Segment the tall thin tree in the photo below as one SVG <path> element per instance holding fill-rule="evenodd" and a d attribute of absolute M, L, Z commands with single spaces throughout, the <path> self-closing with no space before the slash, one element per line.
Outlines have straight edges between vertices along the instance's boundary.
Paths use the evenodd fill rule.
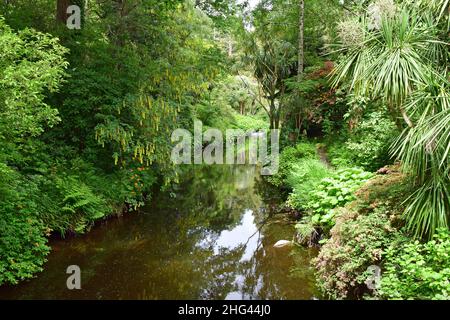
<path fill-rule="evenodd" d="M 298 80 L 301 81 L 304 70 L 304 11 L 305 7 L 304 0 L 299 0 L 299 26 L 298 47 Z"/>

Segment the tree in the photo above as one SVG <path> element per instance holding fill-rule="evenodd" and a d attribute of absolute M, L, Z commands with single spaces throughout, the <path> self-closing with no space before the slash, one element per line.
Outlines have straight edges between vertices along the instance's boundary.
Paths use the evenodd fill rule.
<path fill-rule="evenodd" d="M 265 0 L 255 9 L 254 19 L 255 34 L 269 34 L 274 39 L 290 44 L 294 49 L 287 59 L 292 70 L 285 80 L 287 84 L 284 95 L 280 96 L 283 106 L 283 111 L 280 115 L 280 121 L 285 121 L 287 131 L 292 130 L 292 136 L 299 133 L 309 125 L 307 114 L 311 114 L 314 97 L 305 93 L 310 90 L 311 84 L 308 74 L 314 74 L 324 67 L 324 54 L 329 52 L 327 46 L 333 35 L 335 29 L 334 25 L 341 11 L 335 0 L 308 1 L 306 7 L 304 0 L 289 1 L 277 0 Z M 315 127 L 317 123 L 310 123 Z M 296 127 L 291 129 L 291 124 Z M 321 88 L 316 91 L 323 91 Z M 328 10 L 323 10 L 324 6 Z"/>
<path fill-rule="evenodd" d="M 304 0 L 299 0 L 299 33 L 298 48 L 299 46 L 298 53 L 298 81 L 301 81 L 304 69 L 304 4 Z"/>
<path fill-rule="evenodd" d="M 6 139 L 6 141 L 40 135 L 46 126 L 52 126 L 59 122 L 58 110 L 53 106 L 49 105 L 45 99 L 47 92 L 55 92 L 60 88 L 67 64 L 63 57 L 68 52 L 57 40 L 46 34 L 26 29 L 15 34 L 0 16 L 0 113 L 0 139 Z"/>
<path fill-rule="evenodd" d="M 38 165 L 29 164 L 35 162 L 34 151 L 40 149 L 41 145 L 38 140 L 45 130 L 57 124 L 60 120 L 57 108 L 47 101 L 48 92 L 53 93 L 59 90 L 68 64 L 65 59 L 66 49 L 60 45 L 58 40 L 49 35 L 29 29 L 15 32 L 5 22 L 0 16 L 0 182 L 0 285 L 7 283 L 16 283 L 20 280 L 32 277 L 33 273 L 41 271 L 49 250 L 45 236 L 46 229 L 35 202 L 37 185 L 35 175 Z M 21 170 L 29 170 L 28 174 L 21 175 Z"/>
<path fill-rule="evenodd" d="M 257 100 L 269 116 L 271 129 L 279 129 L 280 125 L 282 106 L 281 99 L 284 95 L 286 91 L 286 85 L 285 80 L 290 77 L 294 64 L 292 60 L 294 49 L 290 43 L 285 41 L 276 40 L 268 36 L 264 36 L 260 39 L 254 40 L 247 56 L 251 62 L 254 68 L 254 75 L 260 85 L 262 93 L 262 97 L 270 103 L 267 107 L 261 99 Z"/>

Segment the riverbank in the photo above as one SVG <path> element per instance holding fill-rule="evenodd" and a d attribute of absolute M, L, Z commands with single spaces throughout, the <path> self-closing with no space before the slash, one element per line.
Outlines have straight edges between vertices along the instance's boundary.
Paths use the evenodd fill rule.
<path fill-rule="evenodd" d="M 317 253 L 314 249 L 292 248 L 277 249 L 272 246 L 279 240 L 291 238 L 294 226 L 277 213 L 267 220 L 268 213 L 274 209 L 272 203 L 266 203 L 259 193 L 257 171 L 252 166 L 207 166 L 202 168 L 193 168 L 171 192 L 156 193 L 150 202 L 135 215 L 125 215 L 117 219 L 110 219 L 92 229 L 89 233 L 64 240 L 57 240 L 50 243 L 53 249 L 42 273 L 37 274 L 36 278 L 14 286 L 0 287 L 0 298 L 5 299 L 242 299 L 311 299 L 318 296 L 310 261 Z M 65 286 L 67 276 L 64 270 L 71 264 L 79 264 L 82 274 L 82 291 L 69 291 Z M 301 269 L 302 273 L 290 273 L 294 268 Z"/>
<path fill-rule="evenodd" d="M 448 283 L 444 280 L 449 260 L 446 253 L 450 247 L 450 240 L 447 230 L 442 230 L 431 241 L 421 243 L 405 230 L 404 212 L 406 200 L 412 192 L 408 175 L 404 173 L 400 164 L 388 165 L 372 173 L 357 167 L 348 167 L 353 159 L 345 158 L 346 152 L 338 153 L 339 158 L 330 157 L 326 152 L 327 144 L 305 141 L 296 145 L 284 149 L 281 157 L 284 163 L 279 175 L 267 179 L 284 189 L 290 189 L 283 210 L 297 212 L 293 216 L 297 216 L 296 230 L 294 238 L 300 246 L 317 247 L 319 251 L 318 257 L 311 261 L 316 272 L 318 285 L 324 297 L 334 299 L 419 299 L 448 299 Z M 343 150 L 345 146 L 338 146 L 334 143 L 327 146 L 333 150 Z M 434 246 L 444 251 L 434 251 Z M 421 264 L 426 264 L 426 268 L 422 270 Z M 420 286 L 413 283 L 420 280 Z"/>

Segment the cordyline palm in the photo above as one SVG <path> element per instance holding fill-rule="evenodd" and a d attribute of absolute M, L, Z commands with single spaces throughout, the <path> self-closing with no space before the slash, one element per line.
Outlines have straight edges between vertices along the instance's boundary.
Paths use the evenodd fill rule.
<path fill-rule="evenodd" d="M 409 10 L 405 8 L 400 13 L 390 17 L 384 15 L 379 30 L 370 30 L 364 22 L 360 23 L 360 41 L 345 48 L 346 54 L 334 72 L 334 85 L 339 85 L 346 81 L 350 83 L 351 90 L 358 94 L 381 100 L 399 127 L 404 131 L 392 148 L 393 154 L 402 161 L 404 169 L 413 176 L 416 190 L 408 200 L 405 216 L 409 230 L 419 237 L 431 237 L 439 227 L 450 227 L 450 190 L 449 153 L 450 144 L 449 83 L 447 78 L 448 44 L 439 40 L 443 33 L 440 27 L 449 25 L 443 22 L 442 5 L 448 5 L 448 0 L 439 1 L 428 1 L 435 11 L 427 10 L 423 6 Z"/>
<path fill-rule="evenodd" d="M 417 189 L 408 200 L 408 204 L 405 214 L 407 221 L 407 227 L 418 237 L 432 236 L 438 228 L 448 228 L 450 224 L 450 165 L 449 161 L 450 143 L 450 108 L 449 81 L 444 77 L 432 75 L 426 84 L 422 84 L 411 96 L 405 108 L 416 119 L 414 127 L 404 131 L 393 146 L 393 151 L 402 161 L 404 167 L 416 180 Z"/>
<path fill-rule="evenodd" d="M 258 81 L 262 89 L 264 98 L 269 102 L 269 107 L 258 99 L 259 102 L 269 116 L 271 124 L 270 129 L 279 129 L 281 113 L 281 103 L 275 103 L 284 95 L 286 88 L 285 80 L 290 77 L 290 73 L 293 67 L 294 48 L 289 42 L 270 38 L 268 34 L 264 34 L 257 39 L 248 40 L 250 44 L 247 49 L 247 60 L 254 66 L 254 76 Z"/>

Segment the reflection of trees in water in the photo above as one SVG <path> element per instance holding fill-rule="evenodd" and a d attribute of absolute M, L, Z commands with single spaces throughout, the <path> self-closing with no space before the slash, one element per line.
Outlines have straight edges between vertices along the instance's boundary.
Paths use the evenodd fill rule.
<path fill-rule="evenodd" d="M 230 229 L 239 224 L 242 216 L 246 209 L 256 209 L 260 204 L 260 200 L 253 190 L 254 174 L 254 169 L 250 166 L 227 166 L 213 166 L 197 167 L 188 173 L 184 183 L 175 189 L 176 198 L 169 198 L 165 193 L 162 200 L 156 202 L 167 208 L 168 203 L 177 213 L 185 215 L 196 215 L 196 226 L 205 226 L 218 232 L 226 229 Z"/>
<path fill-rule="evenodd" d="M 267 263 L 266 258 L 266 253 L 264 248 L 262 245 L 262 240 L 260 235 L 258 233 L 258 245 L 252 256 L 249 260 L 241 261 L 239 262 L 238 271 L 239 276 L 237 287 L 233 290 L 240 293 L 242 299 L 261 299 L 280 298 L 277 286 L 273 281 L 264 264 Z"/>
<path fill-rule="evenodd" d="M 275 190 L 270 189 L 273 193 L 262 194 L 269 203 L 268 206 L 261 201 L 261 191 L 268 190 L 267 184 L 255 174 L 255 168 L 250 166 L 237 166 L 233 167 L 220 167 L 216 170 L 212 167 L 197 171 L 195 176 L 189 180 L 189 187 L 182 190 L 189 192 L 182 194 L 187 202 L 182 202 L 184 208 L 191 208 L 188 219 L 184 221 L 190 225 L 187 229 L 200 231 L 198 240 L 208 238 L 211 253 L 214 245 L 222 230 L 230 230 L 238 225 L 244 212 L 249 209 L 253 210 L 255 224 L 263 228 L 252 236 L 258 238 L 256 247 L 250 259 L 243 262 L 242 258 L 246 250 L 246 244 L 234 249 L 222 249 L 218 255 L 211 254 L 201 259 L 202 268 L 199 269 L 203 291 L 199 297 L 206 299 L 224 299 L 231 292 L 241 292 L 244 299 L 258 298 L 263 299 L 275 299 L 286 298 L 286 292 L 281 292 L 280 283 L 286 282 L 286 275 L 289 271 L 290 266 L 286 263 L 291 261 L 286 256 L 289 252 L 277 252 L 272 249 L 274 239 L 270 234 L 266 237 L 264 225 L 275 210 L 280 198 Z M 277 258 L 277 254 L 284 256 Z"/>
<path fill-rule="evenodd" d="M 221 248 L 218 254 L 210 257 L 204 265 L 205 279 L 205 284 L 203 292 L 199 297 L 202 299 L 217 299 L 221 300 L 225 299 L 228 293 L 237 290 L 237 286 L 235 282 L 236 277 L 238 274 L 240 261 L 245 250 L 244 246 L 242 246 L 233 249 Z"/>
<path fill-rule="evenodd" d="M 241 261 L 239 273 L 242 275 L 239 287 L 239 291 L 242 299 L 310 299 L 315 290 L 314 272 L 309 262 L 313 257 L 315 253 L 297 248 L 289 248 L 277 249 L 272 246 L 279 238 L 283 231 L 278 229 L 287 229 L 281 225 L 274 226 L 269 223 L 261 227 L 260 232 L 255 235 L 258 239 L 256 247 L 250 259 L 246 261 Z M 296 265 L 297 269 L 293 269 L 292 265 Z"/>
<path fill-rule="evenodd" d="M 284 194 L 283 192 L 280 192 L 280 189 L 267 182 L 263 177 L 260 176 L 255 179 L 254 193 L 260 197 L 261 201 L 265 204 L 264 208 L 266 216 L 271 216 L 279 212 L 279 205 L 283 203 L 287 198 L 288 193 Z"/>
<path fill-rule="evenodd" d="M 249 209 L 257 210 L 260 205 L 260 198 L 253 192 L 254 176 L 254 168 L 246 166 L 229 167 L 225 166 L 197 168 L 176 193 L 176 199 L 169 199 L 167 194 L 163 194 L 152 210 L 159 211 L 164 208 L 165 214 L 161 215 L 165 221 L 151 221 L 147 222 L 156 225 L 171 226 L 165 233 L 158 231 L 160 235 L 155 245 L 165 248 L 165 267 L 157 277 L 160 284 L 179 290 L 182 298 L 225 299 L 228 293 L 236 290 L 235 280 L 241 270 L 240 264 L 245 250 L 244 245 L 233 249 L 225 248 L 220 248 L 218 253 L 214 251 L 216 242 L 223 230 L 231 230 L 239 224 L 245 211 Z M 180 297 L 178 293 L 172 296 Z M 156 279 L 152 279 L 153 286 Z"/>
<path fill-rule="evenodd" d="M 183 185 L 173 190 L 175 197 L 168 192 L 162 192 L 154 196 L 153 202 L 138 215 L 129 215 L 121 219 L 108 221 L 106 225 L 94 229 L 84 237 L 77 238 L 57 245 L 44 273 L 27 285 L 14 288 L 14 295 L 10 292 L 5 294 L 19 298 L 45 298 L 158 299 L 225 299 L 230 292 L 242 292 L 245 298 L 283 298 L 292 294 L 285 294 L 287 269 L 285 252 L 277 257 L 272 248 L 275 237 L 265 228 L 253 235 L 258 239 L 256 247 L 254 241 L 233 248 L 217 248 L 217 242 L 223 230 L 231 230 L 240 224 L 245 212 L 251 210 L 256 224 L 261 226 L 269 214 L 255 190 L 255 169 L 248 166 L 229 167 L 225 166 L 210 166 L 195 169 Z M 68 264 L 80 264 L 83 274 L 83 291 L 69 292 L 65 287 L 66 276 L 64 271 Z M 250 249 L 256 250 L 250 260 L 244 261 L 243 256 L 247 257 Z"/>
<path fill-rule="evenodd" d="M 240 268 L 240 272 L 243 276 L 243 280 L 239 291 L 242 292 L 242 299 L 276 299 L 282 297 L 282 293 L 280 293 L 276 282 L 272 274 L 270 268 L 267 268 L 267 264 L 270 263 L 271 258 L 265 248 L 269 245 L 268 243 L 264 244 L 264 239 L 259 232 L 257 235 L 258 239 L 257 246 L 252 256 L 249 260 L 241 262 Z"/>

